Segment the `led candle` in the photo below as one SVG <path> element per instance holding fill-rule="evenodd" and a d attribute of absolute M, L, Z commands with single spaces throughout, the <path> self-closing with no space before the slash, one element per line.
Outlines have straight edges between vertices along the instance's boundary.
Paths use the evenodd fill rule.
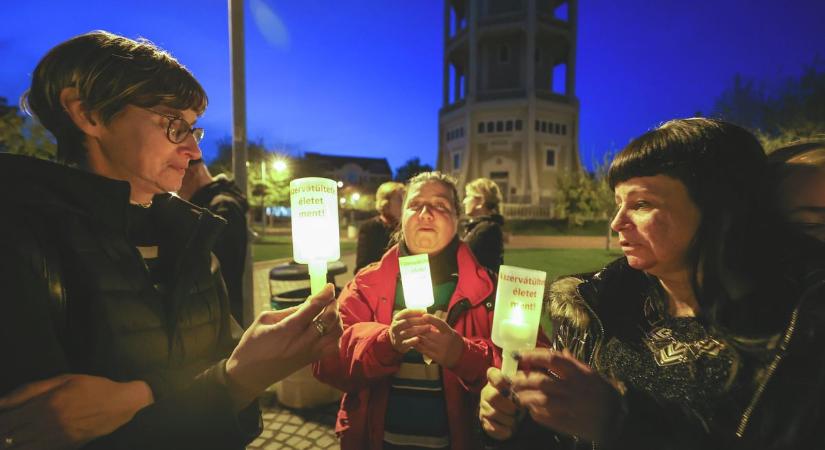
<path fill-rule="evenodd" d="M 326 283 L 327 262 L 340 259 L 340 244 L 338 216 L 337 182 L 330 179 L 314 177 L 291 180 L 290 185 L 290 194 L 292 221 L 293 258 L 296 262 L 308 265 L 311 291 L 314 294 L 320 291 Z"/>
<path fill-rule="evenodd" d="M 405 304 L 407 308 L 416 309 L 425 309 L 434 304 L 434 297 L 428 255 L 425 253 L 422 254 L 399 257 L 399 265 Z"/>
<path fill-rule="evenodd" d="M 502 349 L 503 356 L 502 371 L 506 376 L 513 376 L 517 369 L 517 363 L 512 352 L 531 349 L 535 347 L 537 337 L 545 285 L 546 276 L 545 272 L 502 265 L 500 266 L 492 333 L 492 341 Z"/>

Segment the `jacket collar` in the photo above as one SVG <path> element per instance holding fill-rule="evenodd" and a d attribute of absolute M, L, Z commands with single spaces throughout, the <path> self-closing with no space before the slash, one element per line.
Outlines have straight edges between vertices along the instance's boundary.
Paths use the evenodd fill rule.
<path fill-rule="evenodd" d="M 493 281 L 485 268 L 478 263 L 467 245 L 459 240 L 456 255 L 458 270 L 458 283 L 450 303 L 450 307 L 456 300 L 466 299 L 474 306 L 481 303 L 494 293 L 494 286 Z M 398 259 L 399 255 L 399 246 L 397 243 L 385 253 L 378 265 L 364 270 L 361 276 L 363 286 L 385 286 L 394 291 L 396 283 L 387 283 L 386 280 L 390 279 L 395 280 L 399 273 Z"/>
<path fill-rule="evenodd" d="M 0 154 L 0 190 L 13 204 L 35 206 L 57 213 L 71 211 L 92 217 L 110 229 L 125 230 L 126 224 L 126 212 L 129 204 L 130 188 L 128 182 L 110 179 L 79 169 L 53 162 L 25 156 L 6 154 Z M 12 196 L 10 192 L 23 193 Z"/>
<path fill-rule="evenodd" d="M 126 233 L 130 191 L 129 182 L 107 178 L 84 170 L 45 160 L 20 155 L 0 154 L 0 197 L 8 204 L 52 212 L 57 215 L 68 212 L 85 216 L 113 231 Z M 199 217 L 204 214 L 208 217 L 207 236 L 216 235 L 223 220 L 202 209 L 169 194 L 159 194 L 153 198 L 152 213 L 163 230 L 175 230 L 166 238 L 171 246 L 179 250 L 186 246 L 183 237 L 192 235 Z M 212 236 L 207 244 L 211 247 Z"/>

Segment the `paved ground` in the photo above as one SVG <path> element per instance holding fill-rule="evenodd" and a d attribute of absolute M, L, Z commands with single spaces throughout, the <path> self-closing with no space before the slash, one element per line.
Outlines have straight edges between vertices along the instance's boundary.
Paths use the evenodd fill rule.
<path fill-rule="evenodd" d="M 606 236 L 533 236 L 517 235 L 515 236 L 510 236 L 505 245 L 507 249 L 542 248 L 581 248 L 606 249 Z M 618 248 L 618 239 L 614 236 L 610 242 L 610 246 L 613 250 Z"/>

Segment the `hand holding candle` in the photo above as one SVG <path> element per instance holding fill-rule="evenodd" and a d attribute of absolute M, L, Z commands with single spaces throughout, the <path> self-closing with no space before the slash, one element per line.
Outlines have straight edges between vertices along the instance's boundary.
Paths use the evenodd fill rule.
<path fill-rule="evenodd" d="M 503 358 L 502 371 L 505 376 L 511 377 L 517 371 L 517 362 L 513 356 L 514 351 L 531 349 L 535 347 L 537 337 L 546 277 L 545 272 L 502 265 L 500 269 L 496 297 L 492 335 L 493 342 L 503 349 Z"/>

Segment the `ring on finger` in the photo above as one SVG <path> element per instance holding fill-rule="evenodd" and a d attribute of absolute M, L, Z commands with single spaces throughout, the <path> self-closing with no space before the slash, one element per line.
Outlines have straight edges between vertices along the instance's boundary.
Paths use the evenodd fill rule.
<path fill-rule="evenodd" d="M 326 324 L 319 318 L 312 321 L 315 328 L 318 333 L 319 337 L 323 337 L 328 332 Z"/>

